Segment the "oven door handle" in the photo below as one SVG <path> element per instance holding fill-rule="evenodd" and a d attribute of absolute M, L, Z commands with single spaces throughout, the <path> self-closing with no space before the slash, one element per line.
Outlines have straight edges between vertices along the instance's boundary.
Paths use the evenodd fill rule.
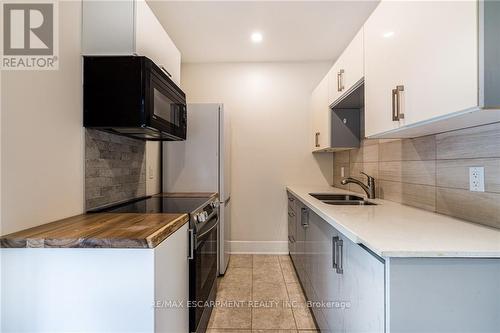
<path fill-rule="evenodd" d="M 212 231 L 212 230 L 218 226 L 218 219 L 217 217 L 217 222 L 211 227 L 206 231 L 205 231 L 202 233 L 198 235 L 197 234 L 197 238 L 198 240 L 202 238 Z"/>
<path fill-rule="evenodd" d="M 194 259 L 194 230 L 190 228 L 189 230 L 188 228 L 189 238 L 189 249 L 188 260 L 190 260 Z"/>

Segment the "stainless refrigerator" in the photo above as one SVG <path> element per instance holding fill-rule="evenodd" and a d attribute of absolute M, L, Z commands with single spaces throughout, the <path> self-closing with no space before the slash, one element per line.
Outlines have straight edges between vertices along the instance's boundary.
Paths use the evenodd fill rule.
<path fill-rule="evenodd" d="M 220 221 L 219 230 L 219 273 L 224 275 L 229 259 L 229 247 L 231 223 L 231 180 L 230 173 L 231 169 L 230 160 L 230 123 L 228 115 L 221 104 L 188 104 L 187 111 L 187 137 L 185 141 L 163 142 L 163 192 L 218 192 L 220 201 L 219 212 Z"/>

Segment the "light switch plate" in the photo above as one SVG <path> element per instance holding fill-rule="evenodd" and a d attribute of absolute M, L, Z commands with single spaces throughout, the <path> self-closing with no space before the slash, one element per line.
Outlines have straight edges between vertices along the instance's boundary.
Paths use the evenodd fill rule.
<path fill-rule="evenodd" d="M 340 170 L 341 176 L 342 178 L 345 177 L 345 172 L 344 167 L 341 167 Z"/>
<path fill-rule="evenodd" d="M 149 175 L 149 179 L 154 179 L 154 171 L 152 166 L 149 166 L 149 170 L 148 171 Z"/>
<path fill-rule="evenodd" d="M 484 177 L 484 167 L 469 167 L 469 187 L 470 191 L 477 192 L 484 192 L 485 190 Z"/>

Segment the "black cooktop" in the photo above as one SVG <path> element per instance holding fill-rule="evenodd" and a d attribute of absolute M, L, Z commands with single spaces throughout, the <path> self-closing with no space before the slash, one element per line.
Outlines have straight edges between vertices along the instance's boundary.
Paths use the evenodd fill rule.
<path fill-rule="evenodd" d="M 209 197 L 148 197 L 121 204 L 91 211 L 89 213 L 105 212 L 122 213 L 190 213 L 209 201 Z"/>

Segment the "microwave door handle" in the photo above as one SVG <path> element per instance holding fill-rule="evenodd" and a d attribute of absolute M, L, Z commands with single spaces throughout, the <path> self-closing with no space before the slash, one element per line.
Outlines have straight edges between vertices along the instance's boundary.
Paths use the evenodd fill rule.
<path fill-rule="evenodd" d="M 162 64 L 160 67 L 162 70 L 163 71 L 171 78 L 172 78 L 172 76 L 166 69 Z"/>

